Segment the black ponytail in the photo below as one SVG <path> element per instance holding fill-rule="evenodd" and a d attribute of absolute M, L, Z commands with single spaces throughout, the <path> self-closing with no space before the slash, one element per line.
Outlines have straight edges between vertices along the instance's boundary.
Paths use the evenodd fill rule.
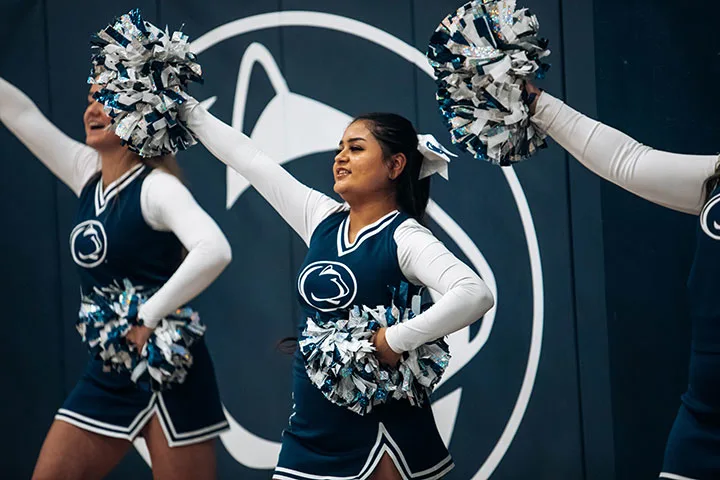
<path fill-rule="evenodd" d="M 399 115 L 388 113 L 368 113 L 357 117 L 353 120 L 366 122 L 367 127 L 380 144 L 386 158 L 399 153 L 403 153 L 407 159 L 406 166 L 400 175 L 395 179 L 396 189 L 396 200 L 401 211 L 409 215 L 421 223 L 423 222 L 430 194 L 430 178 L 419 179 L 423 156 L 418 150 L 417 132 L 410 121 Z"/>

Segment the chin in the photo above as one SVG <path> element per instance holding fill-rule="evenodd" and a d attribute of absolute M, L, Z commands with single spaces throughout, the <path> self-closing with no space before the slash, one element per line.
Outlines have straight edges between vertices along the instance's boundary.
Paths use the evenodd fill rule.
<path fill-rule="evenodd" d="M 333 187 L 334 192 L 341 196 L 344 200 L 344 196 L 351 192 L 353 190 L 348 185 L 341 181 L 339 182 L 336 181 Z"/>
<path fill-rule="evenodd" d="M 113 133 L 110 135 L 87 135 L 86 137 L 85 144 L 97 150 L 105 150 L 120 147 L 120 141 L 118 137 Z"/>

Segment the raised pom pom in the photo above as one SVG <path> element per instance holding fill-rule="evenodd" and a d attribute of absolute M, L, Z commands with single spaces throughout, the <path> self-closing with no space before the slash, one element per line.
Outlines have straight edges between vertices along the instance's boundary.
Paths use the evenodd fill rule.
<path fill-rule="evenodd" d="M 206 328 L 200 321 L 198 313 L 187 307 L 177 310 L 161 320 L 140 353 L 133 346 L 128 344 L 125 337 L 133 326 L 142 325 L 142 321 L 138 319 L 138 309 L 150 296 L 152 292 L 144 291 L 125 280 L 122 287 L 114 286 L 98 289 L 83 297 L 76 327 L 92 356 L 101 360 L 106 371 L 112 370 L 123 373 L 129 373 L 132 380 L 141 386 L 154 390 L 163 390 L 171 387 L 173 383 L 182 383 L 194 361 L 189 347 L 203 336 Z"/>
<path fill-rule="evenodd" d="M 109 26 L 92 36 L 92 68 L 87 83 L 99 85 L 103 88 L 94 94 L 94 98 L 103 104 L 106 112 L 112 119 L 111 127 L 128 148 L 144 157 L 151 157 L 175 153 L 198 142 L 187 126 L 184 115 L 179 107 L 188 97 L 186 90 L 190 82 L 202 83 L 202 70 L 190 48 L 187 36 L 178 31 L 171 34 L 142 19 L 139 9 L 135 9 L 118 18 Z"/>
<path fill-rule="evenodd" d="M 541 60 L 548 56 L 547 41 L 538 37 L 539 24 L 537 18 L 526 9 L 515 10 L 516 0 L 473 0 L 442 21 L 431 38 L 427 56 L 435 71 L 438 90 L 436 96 L 453 142 L 476 158 L 504 166 L 526 159 L 545 146 L 544 135 L 532 126 L 528 108 L 524 100 L 523 81 L 532 77 L 542 78 L 550 66 Z"/>
<path fill-rule="evenodd" d="M 379 329 L 409 320 L 422 311 L 420 295 L 409 298 L 409 286 L 404 283 L 397 289 L 393 289 L 393 303 L 389 306 L 379 306 L 374 308 L 356 306 L 348 310 L 344 316 L 324 321 L 320 317 L 308 319 L 299 344 L 309 379 L 323 394 L 328 400 L 361 415 L 371 412 L 374 406 L 384 403 L 391 399 L 406 399 L 413 405 L 420 406 L 426 401 L 435 386 L 440 380 L 448 364 L 450 357 L 447 343 L 442 339 L 423 345 L 414 351 L 405 353 L 396 369 L 379 364 L 371 338 Z"/>

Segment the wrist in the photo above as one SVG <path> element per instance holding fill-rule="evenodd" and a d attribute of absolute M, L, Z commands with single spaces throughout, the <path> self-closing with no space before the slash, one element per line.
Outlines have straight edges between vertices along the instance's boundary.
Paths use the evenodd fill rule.
<path fill-rule="evenodd" d="M 402 354 L 403 352 L 402 348 L 399 347 L 396 336 L 398 331 L 395 325 L 391 327 L 387 327 L 385 331 L 385 342 L 391 351 L 397 354 Z"/>

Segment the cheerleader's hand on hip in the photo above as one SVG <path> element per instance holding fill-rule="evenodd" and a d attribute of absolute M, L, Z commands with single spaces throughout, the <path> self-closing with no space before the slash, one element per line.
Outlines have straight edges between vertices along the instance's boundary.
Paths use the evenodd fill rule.
<path fill-rule="evenodd" d="M 133 326 L 129 331 L 126 336 L 126 340 L 129 344 L 134 346 L 138 351 L 138 352 L 142 352 L 144 346 L 153 332 L 153 329 L 143 326 Z"/>
<path fill-rule="evenodd" d="M 397 366 L 402 357 L 402 354 L 397 353 L 391 349 L 386 340 L 385 334 L 387 329 L 383 327 L 375 333 L 372 339 L 374 345 L 376 349 L 375 355 L 382 364 L 393 367 Z"/>

